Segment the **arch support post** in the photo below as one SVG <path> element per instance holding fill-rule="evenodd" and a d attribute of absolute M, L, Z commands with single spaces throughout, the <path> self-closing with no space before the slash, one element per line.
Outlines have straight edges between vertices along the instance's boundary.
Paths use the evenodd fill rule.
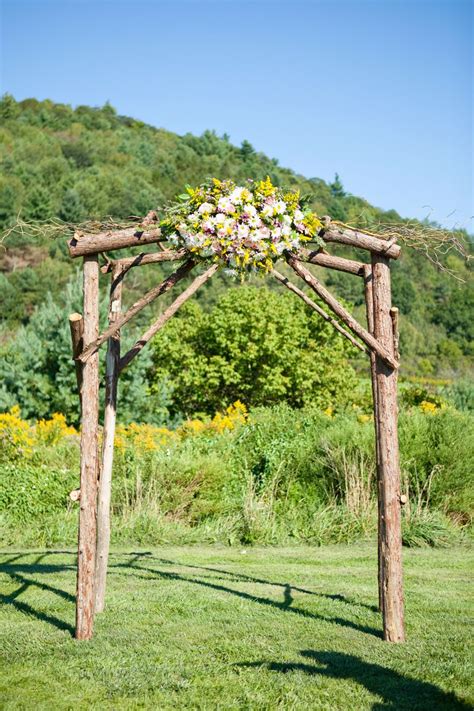
<path fill-rule="evenodd" d="M 79 640 L 91 639 L 93 632 L 94 608 L 94 588 L 96 537 L 96 511 L 98 464 L 99 355 L 95 352 L 82 367 L 82 388 L 81 392 L 82 410 L 81 435 L 80 491 L 77 576 L 76 621 L 75 637 Z M 99 273 L 98 256 L 84 256 L 83 283 L 83 338 L 85 345 L 97 339 L 99 328 Z"/>
<path fill-rule="evenodd" d="M 95 576 L 95 613 L 102 612 L 105 606 L 106 581 L 110 544 L 111 526 L 110 517 L 112 474 L 116 423 L 117 393 L 119 372 L 118 368 L 120 356 L 120 332 L 116 332 L 108 339 L 106 362 L 105 405 L 102 450 L 102 460 L 100 470 L 97 513 L 97 542 Z M 119 263 L 112 270 L 109 307 L 109 324 L 113 323 L 120 317 L 123 279 L 123 270 Z"/>
<path fill-rule="evenodd" d="M 392 642 L 403 642 L 405 638 L 404 625 L 404 609 L 402 575 L 402 550 L 399 452 L 398 441 L 397 370 L 389 365 L 376 354 L 375 363 L 371 368 L 374 388 L 374 414 L 376 435 L 379 507 L 379 553 L 381 600 L 384 640 Z M 386 257 L 372 254 L 372 275 L 373 323 L 374 335 L 381 345 L 394 356 L 396 352 L 391 311 L 391 291 L 389 261 Z"/>

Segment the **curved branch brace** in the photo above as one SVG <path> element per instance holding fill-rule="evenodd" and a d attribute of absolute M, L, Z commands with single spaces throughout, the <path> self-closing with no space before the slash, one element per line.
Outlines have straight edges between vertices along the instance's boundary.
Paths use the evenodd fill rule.
<path fill-rule="evenodd" d="M 214 264 L 205 272 L 197 277 L 175 300 L 159 317 L 126 354 L 120 359 L 118 371 L 120 373 L 135 357 L 151 339 L 195 292 L 217 271 L 218 265 Z"/>
<path fill-rule="evenodd" d="M 286 254 L 286 259 L 288 263 L 293 269 L 318 295 L 329 307 L 348 327 L 353 333 L 357 336 L 388 365 L 394 369 L 398 369 L 398 362 L 388 350 L 380 344 L 378 340 L 359 324 L 357 320 L 333 297 L 308 269 L 303 266 L 298 259 L 290 254 Z"/>
<path fill-rule="evenodd" d="M 97 338 L 87 345 L 78 358 L 83 364 L 89 359 L 108 338 L 112 336 L 118 331 L 141 310 L 170 289 L 179 281 L 186 276 L 196 263 L 193 259 L 189 259 L 162 282 L 150 290 L 116 321 L 112 324 Z"/>
<path fill-rule="evenodd" d="M 364 353 L 369 353 L 369 349 L 360 344 L 356 339 L 333 318 L 328 315 L 322 308 L 311 299 L 301 290 L 296 286 L 286 277 L 277 271 L 273 269 L 272 273 L 275 278 L 283 284 L 291 291 L 297 295 L 308 305 L 312 308 L 325 320 L 329 323 L 340 333 L 345 337 L 356 347 Z"/>

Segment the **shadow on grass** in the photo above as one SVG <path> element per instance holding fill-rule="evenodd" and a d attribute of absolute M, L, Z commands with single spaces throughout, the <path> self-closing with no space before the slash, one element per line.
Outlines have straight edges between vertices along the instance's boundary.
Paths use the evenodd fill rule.
<path fill-rule="evenodd" d="M 377 664 L 368 663 L 357 657 L 346 653 L 310 650 L 302 650 L 300 654 L 311 662 L 286 662 L 262 661 L 237 664 L 239 668 L 266 668 L 271 671 L 283 673 L 302 672 L 308 675 L 332 678 L 339 680 L 352 680 L 364 686 L 370 693 L 382 698 L 383 702 L 375 702 L 372 707 L 372 711 L 425 711 L 429 709 L 456 711 L 467 711 L 472 707 L 456 697 L 454 693 L 445 692 L 435 685 L 406 676 Z"/>
<path fill-rule="evenodd" d="M 36 580 L 24 577 L 18 571 L 33 573 L 55 572 L 70 568 L 65 566 L 50 566 L 47 564 L 42 564 L 41 561 L 52 553 L 43 553 L 31 564 L 20 564 L 14 565 L 14 561 L 22 557 L 22 553 L 8 559 L 6 563 L 0 564 L 0 573 L 6 573 L 14 583 L 20 583 L 20 587 L 8 595 L 0 594 L 0 601 L 4 604 L 11 605 L 20 612 L 52 625 L 61 630 L 66 631 L 73 635 L 74 631 L 73 626 L 57 617 L 36 609 L 29 604 L 17 599 L 31 587 L 35 587 L 52 593 L 64 599 L 69 602 L 75 602 L 75 597 L 71 594 L 61 589 Z"/>
<path fill-rule="evenodd" d="M 159 578 L 184 582 L 227 593 L 245 600 L 310 619 L 326 622 L 353 629 L 382 639 L 382 632 L 376 628 L 354 622 L 338 616 L 332 617 L 291 606 L 293 599 L 291 595 L 291 586 L 287 584 L 281 585 L 284 589 L 284 600 L 280 602 L 264 597 L 257 596 L 216 583 L 171 572 L 135 565 L 135 561 L 113 564 L 110 568 L 126 568 L 147 573 L 147 576 L 138 576 L 148 580 L 150 574 Z"/>
<path fill-rule="evenodd" d="M 109 570 L 126 569 L 133 571 L 135 576 L 148 580 L 150 576 L 182 582 L 224 592 L 248 601 L 307 618 L 347 627 L 380 638 L 382 637 L 381 631 L 373 627 L 357 623 L 339 616 L 328 616 L 293 606 L 293 590 L 339 602 L 358 605 L 342 595 L 333 595 L 314 592 L 285 583 L 275 582 L 221 569 L 202 566 L 182 564 L 176 561 L 154 558 L 146 553 L 130 553 L 131 558 L 125 562 L 109 564 Z M 75 565 L 57 564 L 42 562 L 48 556 L 66 553 L 70 551 L 49 551 L 39 555 L 32 563 L 19 562 L 24 553 L 15 554 L 0 566 L 0 572 L 6 573 L 13 581 L 20 583 L 20 587 L 9 595 L 1 595 L 0 599 L 6 604 L 10 604 L 20 611 L 47 622 L 62 630 L 66 630 L 73 634 L 74 630 L 72 626 L 56 617 L 35 609 L 30 605 L 16 599 L 32 586 L 45 590 L 61 597 L 69 602 L 75 603 L 75 597 L 68 592 L 36 580 L 24 577 L 21 573 L 42 574 L 66 571 L 75 569 Z M 228 576 L 230 581 L 249 582 L 282 587 L 284 599 L 280 602 L 268 598 L 250 594 L 207 579 L 183 575 L 179 573 L 150 568 L 136 564 L 144 558 L 156 560 L 162 564 L 173 566 L 181 566 Z M 135 575 L 141 572 L 148 575 Z"/>
<path fill-rule="evenodd" d="M 344 595 L 338 593 L 332 594 L 313 591 L 301 587 L 251 576 L 243 573 L 230 571 L 217 567 L 200 566 L 195 564 L 183 563 L 167 559 L 154 557 L 150 552 L 132 552 L 127 555 L 134 556 L 130 562 L 132 564 L 143 559 L 156 561 L 163 565 L 176 566 L 199 570 L 203 570 L 227 576 L 230 581 L 235 581 L 252 582 L 258 584 L 280 587 L 303 593 L 308 595 L 312 595 L 334 601 L 346 603 L 351 606 L 355 606 L 362 607 L 377 614 L 379 610 L 377 606 L 358 601 Z"/>

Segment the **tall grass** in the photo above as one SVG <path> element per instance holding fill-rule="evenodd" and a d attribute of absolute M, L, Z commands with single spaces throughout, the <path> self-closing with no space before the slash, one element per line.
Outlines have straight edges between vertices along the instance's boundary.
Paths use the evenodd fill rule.
<path fill-rule="evenodd" d="M 161 437 L 157 446 L 150 446 L 152 431 L 134 428 L 132 446 L 118 446 L 114 466 L 112 510 L 113 514 L 113 541 L 149 544 L 208 542 L 250 545 L 254 543 L 311 543 L 346 542 L 376 536 L 376 487 L 373 422 L 352 413 L 330 416 L 312 409 L 295 411 L 285 406 L 255 410 L 247 423 L 222 429 L 194 427 L 192 434 Z M 449 409 L 426 412 L 413 408 L 400 414 L 402 489 L 409 497 L 403 513 L 404 542 L 408 545 L 443 545 L 465 534 L 473 520 L 474 416 Z M 42 545 L 75 544 L 78 506 L 70 501 L 67 494 L 78 485 L 79 458 L 78 435 L 69 434 L 36 444 L 29 456 L 13 457 L 11 448 L 0 464 L 0 533 L 5 544 Z"/>

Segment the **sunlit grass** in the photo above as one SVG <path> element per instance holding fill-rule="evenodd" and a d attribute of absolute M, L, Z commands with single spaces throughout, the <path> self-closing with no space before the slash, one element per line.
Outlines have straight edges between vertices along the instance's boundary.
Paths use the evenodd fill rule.
<path fill-rule="evenodd" d="M 411 550 L 405 553 L 408 642 L 404 646 L 382 643 L 380 616 L 376 609 L 376 561 L 372 545 L 287 549 L 167 548 L 116 551 L 111 558 L 106 611 L 97 618 L 94 640 L 80 644 L 73 639 L 75 576 L 75 554 L 61 551 L 6 552 L 0 557 L 1 591 L 0 644 L 2 663 L 0 690 L 2 708 L 43 709 L 94 708 L 305 709 L 467 709 L 470 677 L 467 652 L 469 640 L 467 591 L 472 557 L 467 549 Z"/>

